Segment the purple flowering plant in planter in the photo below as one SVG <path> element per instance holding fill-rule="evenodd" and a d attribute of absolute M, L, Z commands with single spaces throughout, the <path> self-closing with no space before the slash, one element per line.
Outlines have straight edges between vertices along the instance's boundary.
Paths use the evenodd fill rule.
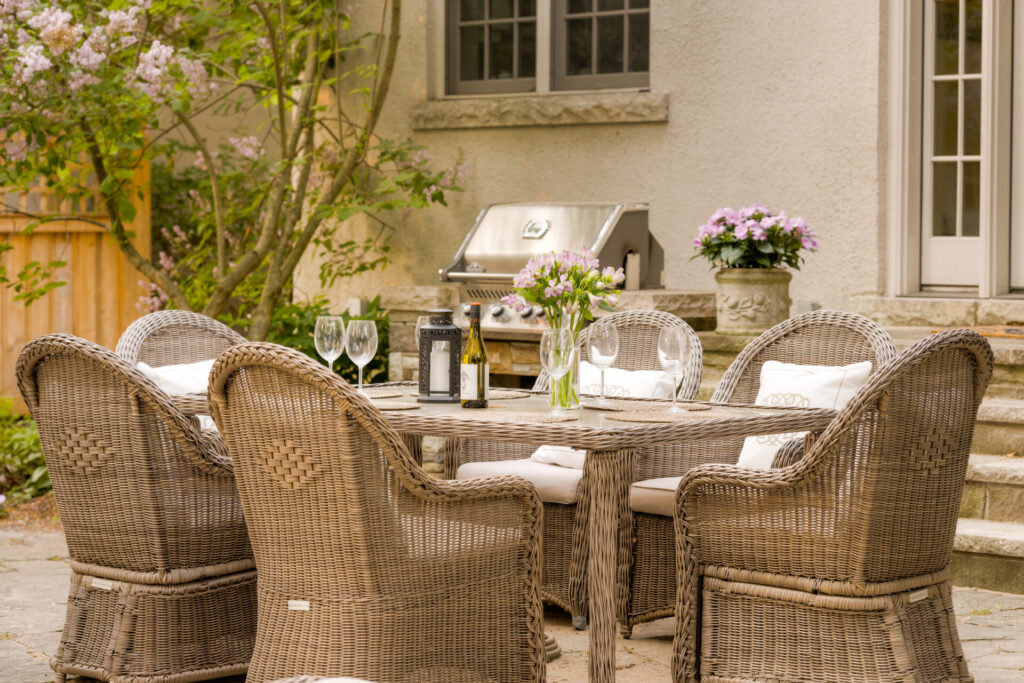
<path fill-rule="evenodd" d="M 762 204 L 753 204 L 736 211 L 730 208 L 721 208 L 714 212 L 705 224 L 699 227 L 698 234 L 693 243 L 698 252 L 692 258 L 704 257 L 714 266 L 730 268 L 755 268 L 768 269 L 786 266 L 798 270 L 803 259 L 802 251 L 816 251 L 819 243 L 812 229 L 808 227 L 803 218 L 790 218 L 783 212 L 773 213 Z"/>
<path fill-rule="evenodd" d="M 533 256 L 514 278 L 512 293 L 500 300 L 518 312 L 523 312 L 533 305 L 540 305 L 551 329 L 568 328 L 575 344 L 586 323 L 593 320 L 596 309 L 611 311 L 618 302 L 617 295 L 621 293 L 620 285 L 626 279 L 622 268 L 606 267 L 602 269 L 599 260 L 592 251 L 584 247 L 578 252 L 566 250 Z M 557 402 L 564 408 L 579 404 L 572 370 L 552 386 L 552 406 Z"/>

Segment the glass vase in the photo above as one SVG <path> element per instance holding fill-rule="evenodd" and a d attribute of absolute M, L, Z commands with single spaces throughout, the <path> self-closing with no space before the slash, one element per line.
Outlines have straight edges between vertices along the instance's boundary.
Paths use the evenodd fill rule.
<path fill-rule="evenodd" d="M 572 411 L 580 409 L 580 347 L 577 342 L 573 358 L 568 372 L 560 378 L 551 382 L 551 394 L 550 403 L 553 410 L 558 411 Z"/>

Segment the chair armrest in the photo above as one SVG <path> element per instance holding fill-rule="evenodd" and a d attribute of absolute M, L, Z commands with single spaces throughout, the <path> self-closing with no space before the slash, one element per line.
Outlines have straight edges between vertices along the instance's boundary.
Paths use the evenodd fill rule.
<path fill-rule="evenodd" d="M 773 460 L 771 467 L 773 469 L 777 469 L 790 466 L 797 463 L 810 448 L 816 439 L 817 434 L 811 433 L 807 433 L 804 437 L 792 439 L 779 448 Z"/>
<path fill-rule="evenodd" d="M 200 442 L 203 446 L 200 450 L 200 454 L 207 463 L 228 473 L 233 476 L 233 462 L 228 451 L 227 447 L 218 431 L 210 429 L 203 429 L 200 433 Z"/>
<path fill-rule="evenodd" d="M 535 486 L 521 477 L 511 475 L 496 476 L 462 480 L 433 480 L 442 500 L 449 502 L 456 502 L 464 500 L 480 500 L 494 498 L 519 498 L 527 507 L 532 507 L 539 511 L 543 506 Z"/>

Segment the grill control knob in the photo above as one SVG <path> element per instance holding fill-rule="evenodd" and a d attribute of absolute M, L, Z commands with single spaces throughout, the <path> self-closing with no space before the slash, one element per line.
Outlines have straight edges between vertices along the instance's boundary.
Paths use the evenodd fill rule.
<path fill-rule="evenodd" d="M 520 313 L 520 317 L 525 320 L 526 319 L 531 319 L 534 315 L 534 311 L 532 307 L 528 307 Z"/>
<path fill-rule="evenodd" d="M 491 315 L 494 320 L 503 322 L 508 320 L 512 317 L 504 305 L 500 303 L 495 303 L 490 306 L 490 311 Z"/>
<path fill-rule="evenodd" d="M 537 305 L 533 306 L 533 313 L 538 317 L 544 317 L 545 314 L 543 309 L 540 305 Z"/>
<path fill-rule="evenodd" d="M 462 306 L 462 314 L 468 317 L 471 307 L 471 303 L 464 303 Z"/>

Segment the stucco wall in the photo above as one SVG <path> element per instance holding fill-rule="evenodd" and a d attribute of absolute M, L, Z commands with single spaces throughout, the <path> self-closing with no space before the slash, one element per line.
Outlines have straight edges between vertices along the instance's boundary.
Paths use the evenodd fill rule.
<path fill-rule="evenodd" d="M 816 301 L 827 307 L 846 307 L 851 295 L 881 291 L 882 162 L 880 77 L 883 1 L 652 0 L 652 91 L 669 92 L 669 121 L 657 123 L 413 131 L 411 109 L 427 97 L 433 47 L 425 0 L 406 0 L 400 57 L 381 130 L 388 137 L 411 136 L 427 147 L 440 165 L 462 160 L 473 162 L 464 193 L 452 195 L 450 205 L 390 218 L 401 227 L 395 236 L 392 262 L 386 270 L 338 283 L 328 294 L 338 303 L 350 296 L 374 295 L 385 284 L 432 284 L 484 204 L 501 201 L 649 201 L 653 231 L 666 249 L 666 286 L 684 289 L 714 289 L 713 277 L 704 263 L 690 260 L 695 229 L 717 206 L 739 206 L 757 201 L 802 217 L 821 235 L 822 248 L 792 280 L 793 300 Z M 319 291 L 315 263 L 308 259 L 296 276 L 299 296 Z"/>

